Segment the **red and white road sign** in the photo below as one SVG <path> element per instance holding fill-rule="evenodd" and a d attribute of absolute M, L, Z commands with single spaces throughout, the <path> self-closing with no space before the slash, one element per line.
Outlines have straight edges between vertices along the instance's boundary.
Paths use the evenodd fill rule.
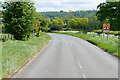
<path fill-rule="evenodd" d="M 105 33 L 109 33 L 110 31 L 110 24 L 103 24 L 103 32 Z"/>

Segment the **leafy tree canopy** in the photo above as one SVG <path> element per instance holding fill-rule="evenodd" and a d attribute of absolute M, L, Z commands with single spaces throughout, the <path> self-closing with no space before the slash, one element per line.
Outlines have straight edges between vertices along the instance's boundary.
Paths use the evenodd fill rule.
<path fill-rule="evenodd" d="M 55 19 L 51 19 L 53 20 L 49 23 L 49 27 L 50 27 L 54 24 L 57 24 L 62 26 L 63 28 L 65 24 L 64 23 L 62 20 L 62 19 L 56 17 Z"/>
<path fill-rule="evenodd" d="M 30 36 L 30 34 L 33 29 L 33 25 L 35 21 L 34 13 L 35 11 L 34 3 L 32 2 L 4 2 L 4 4 L 2 6 L 4 10 L 3 13 L 3 22 L 5 26 L 5 31 L 8 33 L 10 33 L 14 35 L 15 39 L 19 40 L 23 40 L 24 38 L 28 39 Z"/>
<path fill-rule="evenodd" d="M 88 26 L 88 18 L 75 18 L 73 19 L 72 19 L 68 21 L 68 25 L 70 28 L 77 29 L 85 30 Z"/>
<path fill-rule="evenodd" d="M 120 28 L 119 28 L 120 26 L 119 26 L 119 22 L 120 22 L 120 1 L 119 2 L 116 1 L 114 2 L 114 1 L 111 2 L 108 0 L 105 3 L 101 3 L 97 7 L 100 10 L 97 12 L 97 16 L 99 20 L 105 22 L 105 23 L 110 23 L 111 24 L 111 28 L 112 30 L 120 30 Z M 119 27 L 118 27 L 119 26 Z"/>

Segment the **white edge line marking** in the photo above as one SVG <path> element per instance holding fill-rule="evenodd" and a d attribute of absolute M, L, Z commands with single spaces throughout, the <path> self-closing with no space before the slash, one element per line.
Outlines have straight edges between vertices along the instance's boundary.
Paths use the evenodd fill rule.
<path fill-rule="evenodd" d="M 82 67 L 80 63 L 78 61 L 78 64 L 81 70 Z"/>

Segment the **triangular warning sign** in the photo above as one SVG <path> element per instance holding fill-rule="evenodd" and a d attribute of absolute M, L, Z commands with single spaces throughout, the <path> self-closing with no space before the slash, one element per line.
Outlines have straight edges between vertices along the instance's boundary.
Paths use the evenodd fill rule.
<path fill-rule="evenodd" d="M 109 29 L 107 24 L 104 28 L 105 29 Z"/>

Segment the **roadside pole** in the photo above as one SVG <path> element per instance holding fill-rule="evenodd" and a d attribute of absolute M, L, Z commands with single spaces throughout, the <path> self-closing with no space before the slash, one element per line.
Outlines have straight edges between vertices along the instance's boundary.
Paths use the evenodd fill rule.
<path fill-rule="evenodd" d="M 107 41 L 109 39 L 108 36 L 108 32 L 107 35 Z"/>
<path fill-rule="evenodd" d="M 32 39 L 34 36 L 34 29 L 32 32 Z"/>
<path fill-rule="evenodd" d="M 105 37 L 105 33 L 103 33 L 103 39 Z"/>

